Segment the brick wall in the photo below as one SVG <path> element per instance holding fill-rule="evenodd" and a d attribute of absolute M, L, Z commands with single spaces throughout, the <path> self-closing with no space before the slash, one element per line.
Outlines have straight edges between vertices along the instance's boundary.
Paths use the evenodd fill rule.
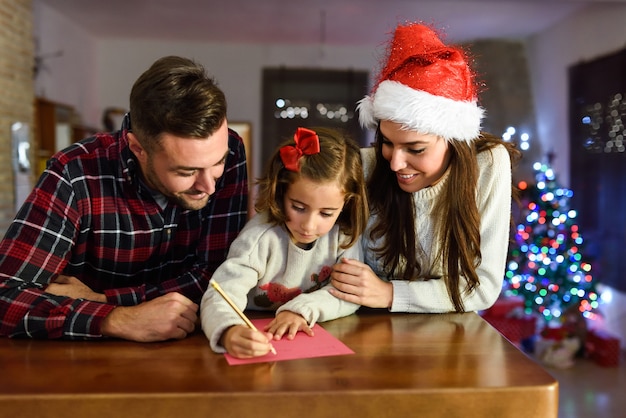
<path fill-rule="evenodd" d="M 33 150 L 34 94 L 33 66 L 34 60 L 32 0 L 0 0 L 0 93 L 0 150 L 0 236 L 4 236 L 5 231 L 15 214 L 15 179 L 11 158 L 13 151 L 11 136 L 11 125 L 17 121 L 30 125 L 31 150 Z"/>

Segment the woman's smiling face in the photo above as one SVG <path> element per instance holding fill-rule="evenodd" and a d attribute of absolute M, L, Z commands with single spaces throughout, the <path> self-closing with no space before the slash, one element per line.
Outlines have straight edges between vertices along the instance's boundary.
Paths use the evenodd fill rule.
<path fill-rule="evenodd" d="M 380 125 L 380 132 L 382 143 L 382 155 L 390 164 L 391 171 L 395 172 L 399 187 L 406 192 L 412 193 L 435 184 L 444 174 L 450 161 L 450 147 L 446 140 L 434 134 L 423 134 L 416 131 L 403 130 L 401 124 L 385 120 L 381 120 Z"/>

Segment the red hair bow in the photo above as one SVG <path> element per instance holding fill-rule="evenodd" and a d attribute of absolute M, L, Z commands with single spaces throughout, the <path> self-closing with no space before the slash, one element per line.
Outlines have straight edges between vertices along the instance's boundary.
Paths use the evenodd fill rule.
<path fill-rule="evenodd" d="M 304 155 L 312 155 L 320 152 L 319 136 L 314 131 L 306 128 L 299 127 L 294 135 L 295 146 L 288 145 L 280 148 L 280 156 L 283 163 L 288 170 L 298 172 L 299 170 L 299 159 Z"/>

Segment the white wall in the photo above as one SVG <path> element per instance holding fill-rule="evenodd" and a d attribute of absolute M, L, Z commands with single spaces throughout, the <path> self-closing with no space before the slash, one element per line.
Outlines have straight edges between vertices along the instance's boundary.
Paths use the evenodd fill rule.
<path fill-rule="evenodd" d="M 101 116 L 96 97 L 96 77 L 97 73 L 95 41 L 85 30 L 79 27 L 55 11 L 35 0 L 33 4 L 33 16 L 34 22 L 33 29 L 36 49 L 35 54 L 43 57 L 43 64 L 35 81 L 35 90 L 37 95 L 60 103 L 73 106 L 81 115 L 85 124 L 99 128 Z"/>
<path fill-rule="evenodd" d="M 529 40 L 528 45 L 528 54 L 535 107 L 538 134 L 544 153 L 552 150 L 557 154 L 552 166 L 558 177 L 558 181 L 566 187 L 570 185 L 569 170 L 568 74 L 568 69 L 571 65 L 612 53 L 626 47 L 626 4 L 599 4 L 591 6 Z"/>

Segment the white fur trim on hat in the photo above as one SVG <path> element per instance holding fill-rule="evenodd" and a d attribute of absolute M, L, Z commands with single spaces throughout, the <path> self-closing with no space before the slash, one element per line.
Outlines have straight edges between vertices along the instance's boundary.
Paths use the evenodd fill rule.
<path fill-rule="evenodd" d="M 358 102 L 359 119 L 362 126 L 371 129 L 376 129 L 379 120 L 388 120 L 401 124 L 404 129 L 438 135 L 448 140 L 459 140 L 470 141 L 479 136 L 481 121 L 484 115 L 484 109 L 478 106 L 476 101 L 457 101 L 441 96 L 433 95 L 424 91 L 411 88 L 397 81 L 385 80 L 380 83 L 372 96 L 367 96 Z"/>

